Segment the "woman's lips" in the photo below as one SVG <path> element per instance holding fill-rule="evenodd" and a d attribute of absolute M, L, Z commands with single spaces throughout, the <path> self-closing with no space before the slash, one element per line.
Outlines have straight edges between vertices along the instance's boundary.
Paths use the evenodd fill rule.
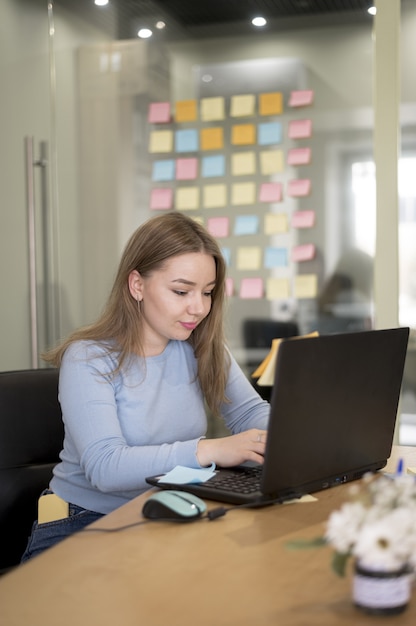
<path fill-rule="evenodd" d="M 188 330 L 193 330 L 196 328 L 197 324 L 196 322 L 180 322 L 181 325 Z"/>

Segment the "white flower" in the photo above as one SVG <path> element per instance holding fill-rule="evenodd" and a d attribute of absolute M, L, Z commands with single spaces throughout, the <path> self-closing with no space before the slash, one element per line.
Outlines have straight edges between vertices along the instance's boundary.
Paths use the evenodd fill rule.
<path fill-rule="evenodd" d="M 345 503 L 340 510 L 333 512 L 329 518 L 325 537 L 328 542 L 333 545 L 336 550 L 341 553 L 349 553 L 355 544 L 356 538 L 365 516 L 366 511 L 362 504 L 357 501 L 352 503 Z"/>

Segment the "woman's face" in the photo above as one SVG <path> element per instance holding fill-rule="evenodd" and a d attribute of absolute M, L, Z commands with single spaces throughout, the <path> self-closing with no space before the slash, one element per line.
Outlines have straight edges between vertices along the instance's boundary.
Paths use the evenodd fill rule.
<path fill-rule="evenodd" d="M 133 298 L 141 300 L 140 305 L 143 318 L 143 344 L 145 356 L 160 354 L 165 348 L 169 340 L 187 340 L 194 329 L 210 312 L 212 300 L 212 293 L 216 279 L 216 271 L 215 260 L 211 255 L 204 253 L 188 253 L 170 258 L 160 270 L 154 271 L 149 277 L 143 277 L 136 271 L 131 272 L 129 279 L 129 287 Z"/>

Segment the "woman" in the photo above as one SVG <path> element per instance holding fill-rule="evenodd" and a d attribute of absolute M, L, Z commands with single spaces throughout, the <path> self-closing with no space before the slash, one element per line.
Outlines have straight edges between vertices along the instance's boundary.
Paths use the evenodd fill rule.
<path fill-rule="evenodd" d="M 231 466 L 247 461 L 263 462 L 269 405 L 258 396 L 226 348 L 223 331 L 223 314 L 226 266 L 216 240 L 197 222 L 179 213 L 173 212 L 150 219 L 133 234 L 125 249 L 107 305 L 97 322 L 75 332 L 59 346 L 46 355 L 46 360 L 60 369 L 59 396 L 65 429 L 64 445 L 47 494 L 53 493 L 70 506 L 64 518 L 44 523 L 35 522 L 23 560 L 27 559 L 147 490 L 146 477 L 169 471 L 178 464 L 198 468 L 215 463 L 222 466 Z M 233 435 L 215 439 L 204 438 L 207 427 L 206 406 L 216 416 L 220 415 Z"/>

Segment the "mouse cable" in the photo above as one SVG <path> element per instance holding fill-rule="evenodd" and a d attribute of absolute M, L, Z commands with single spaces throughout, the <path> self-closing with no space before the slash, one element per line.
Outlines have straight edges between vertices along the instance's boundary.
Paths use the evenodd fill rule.
<path fill-rule="evenodd" d="M 211 521 L 226 515 L 229 511 L 233 511 L 244 508 L 260 508 L 270 506 L 277 504 L 282 504 L 288 500 L 297 499 L 302 496 L 297 494 L 295 495 L 292 494 L 290 497 L 280 497 L 272 499 L 245 503 L 228 507 L 218 507 L 207 512 L 206 517 Z"/>

